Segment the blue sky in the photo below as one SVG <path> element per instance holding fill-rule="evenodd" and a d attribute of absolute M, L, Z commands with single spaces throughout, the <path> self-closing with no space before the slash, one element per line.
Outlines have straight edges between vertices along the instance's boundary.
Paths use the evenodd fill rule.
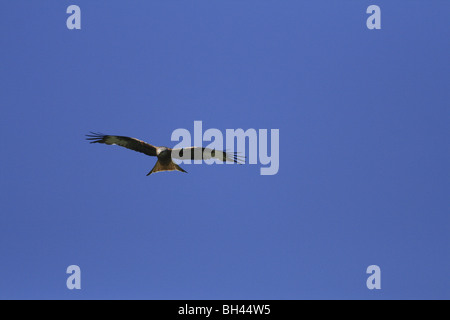
<path fill-rule="evenodd" d="M 450 299 L 449 176 L 450 27 L 448 1 L 112 1 L 46 1 L 2 1 L 0 15 L 1 160 L 0 179 L 0 299 Z M 119 147 L 89 144 L 83 139 L 88 130 L 135 137 L 156 145 L 172 146 L 171 133 L 178 128 L 192 129 L 195 120 L 203 121 L 203 129 L 280 129 L 280 170 L 276 176 L 260 176 L 260 165 L 183 165 L 189 174 L 173 172 L 145 176 L 157 160 Z M 373 3 L 381 6 L 382 30 L 368 30 L 366 8 Z M 66 8 L 72 4 L 81 6 L 82 30 L 68 30 Z M 381 290 L 366 289 L 366 267 L 377 264 L 381 269 Z M 70 265 L 81 266 L 81 290 L 66 289 L 66 269 Z"/>

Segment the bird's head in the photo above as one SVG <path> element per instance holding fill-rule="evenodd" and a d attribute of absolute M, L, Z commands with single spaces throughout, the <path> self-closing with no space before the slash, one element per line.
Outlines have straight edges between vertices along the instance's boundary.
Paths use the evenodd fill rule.
<path fill-rule="evenodd" d="M 163 158 L 169 156 L 170 158 L 170 149 L 166 147 L 158 147 L 157 150 L 157 156 Z"/>

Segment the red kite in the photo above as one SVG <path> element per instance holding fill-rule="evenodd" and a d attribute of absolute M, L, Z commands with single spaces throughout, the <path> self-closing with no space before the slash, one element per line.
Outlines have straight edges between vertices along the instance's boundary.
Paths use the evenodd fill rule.
<path fill-rule="evenodd" d="M 132 150 L 143 153 L 149 156 L 156 156 L 158 159 L 154 167 L 147 175 L 147 176 L 153 173 L 163 171 L 179 171 L 187 173 L 186 171 L 172 161 L 172 158 L 186 160 L 186 159 L 195 160 L 217 159 L 224 162 L 229 161 L 240 164 L 244 163 L 244 157 L 240 156 L 235 152 L 231 153 L 208 148 L 198 147 L 192 147 L 173 149 L 166 147 L 156 147 L 145 142 L 134 138 L 123 136 L 106 135 L 91 132 L 91 134 L 86 135 L 90 143 L 101 143 L 109 145 L 117 145 Z"/>

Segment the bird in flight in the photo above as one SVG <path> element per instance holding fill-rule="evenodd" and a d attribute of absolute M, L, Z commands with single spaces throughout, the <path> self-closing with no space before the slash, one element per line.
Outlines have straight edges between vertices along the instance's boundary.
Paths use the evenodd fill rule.
<path fill-rule="evenodd" d="M 106 135 L 99 133 L 90 132 L 86 136 L 90 143 L 101 143 L 109 145 L 117 145 L 132 150 L 143 153 L 149 156 L 156 156 L 158 159 L 154 167 L 147 175 L 148 176 L 153 173 L 163 171 L 179 171 L 187 173 L 186 171 L 172 161 L 172 158 L 184 160 L 188 159 L 193 160 L 197 160 L 218 159 L 224 162 L 228 161 L 240 164 L 244 163 L 244 157 L 239 155 L 235 152 L 234 153 L 201 147 L 192 147 L 172 149 L 167 147 L 157 147 L 135 138 L 128 137 L 124 136 Z"/>

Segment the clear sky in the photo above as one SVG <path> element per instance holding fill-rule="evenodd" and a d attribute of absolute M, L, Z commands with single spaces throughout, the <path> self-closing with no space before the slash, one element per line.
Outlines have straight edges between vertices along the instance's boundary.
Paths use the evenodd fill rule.
<path fill-rule="evenodd" d="M 449 102 L 450 98 L 450 1 L 349 1 L 190 0 L 186 1 L 18 1 L 1 1 L 0 20 L 0 103 L 1 110 L 0 227 L 0 299 L 450 299 L 450 200 Z M 204 129 L 280 129 L 280 167 L 277 175 L 260 176 L 260 165 L 182 165 L 190 173 L 164 172 L 145 177 L 157 160 L 116 146 L 92 145 L 83 139 L 88 130 L 135 137 L 156 145 L 172 146 L 171 133 L 179 127 L 192 131 L 195 120 L 202 121 Z M 81 267 L 81 290 L 66 289 L 66 268 L 72 264 Z M 368 30 L 366 8 L 373 3 L 381 7 L 381 30 Z M 72 3 L 81 7 L 81 30 L 66 29 L 67 9 Z M 366 268 L 372 264 L 381 267 L 381 290 L 368 290 Z"/>

